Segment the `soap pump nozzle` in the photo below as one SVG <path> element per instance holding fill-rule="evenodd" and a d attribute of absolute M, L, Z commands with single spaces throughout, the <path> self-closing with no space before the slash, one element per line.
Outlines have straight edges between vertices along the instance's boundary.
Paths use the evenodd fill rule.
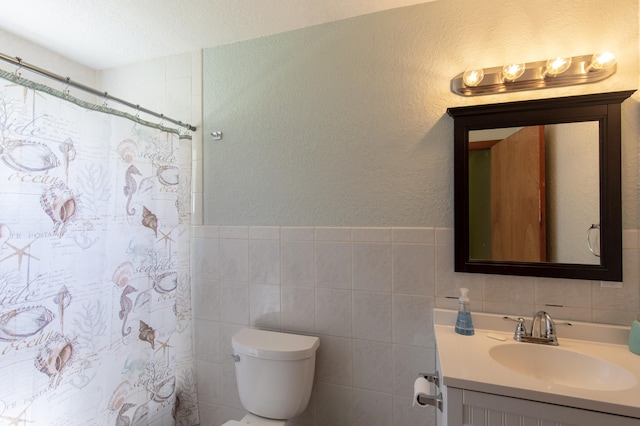
<path fill-rule="evenodd" d="M 459 311 L 468 312 L 470 311 L 470 300 L 468 296 L 469 289 L 465 288 L 460 288 L 459 307 Z"/>

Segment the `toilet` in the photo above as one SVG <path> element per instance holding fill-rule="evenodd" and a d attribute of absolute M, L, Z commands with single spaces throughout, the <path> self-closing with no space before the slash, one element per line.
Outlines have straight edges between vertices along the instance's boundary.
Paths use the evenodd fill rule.
<path fill-rule="evenodd" d="M 315 366 L 316 352 L 320 342 L 318 337 L 253 329 L 242 329 L 232 337 L 233 356 L 235 363 L 236 380 L 241 403 L 248 413 L 241 421 L 227 421 L 223 426 L 245 425 L 284 426 L 288 420 L 302 413 L 308 405 L 313 383 Z"/>

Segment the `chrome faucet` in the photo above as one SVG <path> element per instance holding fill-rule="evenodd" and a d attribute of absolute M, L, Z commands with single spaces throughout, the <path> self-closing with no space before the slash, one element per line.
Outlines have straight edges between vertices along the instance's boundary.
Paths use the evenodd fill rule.
<path fill-rule="evenodd" d="M 555 323 L 549 314 L 544 311 L 538 311 L 533 316 L 531 327 L 531 332 L 527 334 L 524 318 L 520 317 L 516 319 L 504 316 L 504 319 L 515 321 L 518 323 L 514 334 L 514 341 L 541 344 L 557 346 L 558 344 Z"/>

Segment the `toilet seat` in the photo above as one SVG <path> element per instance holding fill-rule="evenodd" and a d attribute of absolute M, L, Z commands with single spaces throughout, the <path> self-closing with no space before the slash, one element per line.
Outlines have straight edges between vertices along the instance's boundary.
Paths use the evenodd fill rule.
<path fill-rule="evenodd" d="M 261 426 L 286 426 L 286 421 L 282 420 L 277 420 L 264 418 L 256 416 L 248 412 L 241 421 L 231 420 L 223 424 L 222 426 L 244 426 L 248 425 Z"/>

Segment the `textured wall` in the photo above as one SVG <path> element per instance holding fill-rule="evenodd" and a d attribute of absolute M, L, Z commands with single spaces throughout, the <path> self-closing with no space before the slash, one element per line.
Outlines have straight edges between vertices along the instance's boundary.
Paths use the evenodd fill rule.
<path fill-rule="evenodd" d="M 637 88 L 638 8 L 637 0 L 617 0 L 614 7 L 599 1 L 558 2 L 485 1 L 455 0 L 430 3 L 383 12 L 258 39 L 204 50 L 203 90 L 205 135 L 213 131 L 225 132 L 221 141 L 204 140 L 204 220 L 205 224 L 244 225 L 452 226 L 452 120 L 446 114 L 446 107 Z M 557 55 L 578 55 L 606 49 L 614 51 L 619 59 L 618 74 L 604 82 L 565 89 L 545 90 L 506 95 L 463 98 L 449 92 L 450 79 L 469 66 L 494 66 L 513 61 L 534 61 Z M 636 121 L 624 121 L 625 169 L 625 227 L 636 227 L 637 194 L 634 187 L 637 179 Z M 638 104 L 633 98 L 625 103 L 625 114 L 633 116 Z"/>

